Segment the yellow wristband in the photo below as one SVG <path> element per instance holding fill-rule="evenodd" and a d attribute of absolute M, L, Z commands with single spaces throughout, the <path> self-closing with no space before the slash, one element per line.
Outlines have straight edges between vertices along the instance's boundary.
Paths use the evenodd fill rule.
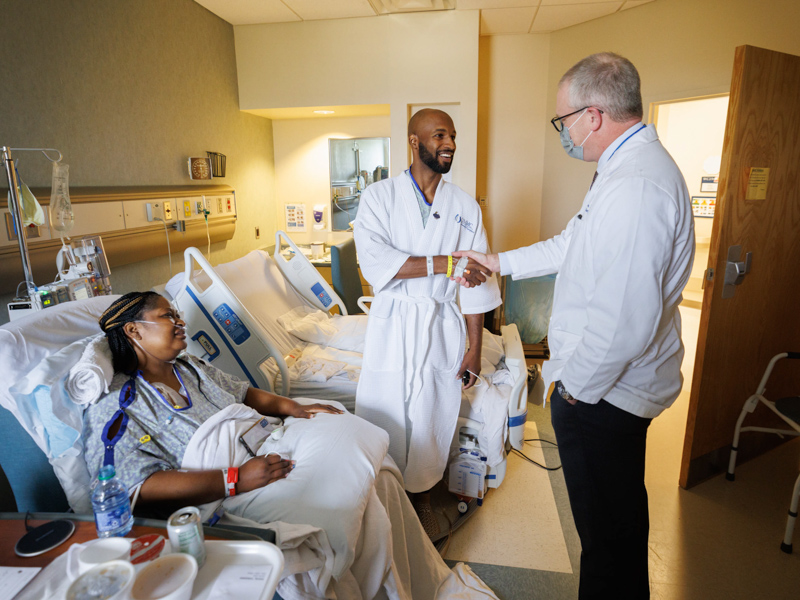
<path fill-rule="evenodd" d="M 448 266 L 446 274 L 446 278 L 450 278 L 452 274 L 453 264 L 453 259 L 452 255 L 448 255 Z"/>

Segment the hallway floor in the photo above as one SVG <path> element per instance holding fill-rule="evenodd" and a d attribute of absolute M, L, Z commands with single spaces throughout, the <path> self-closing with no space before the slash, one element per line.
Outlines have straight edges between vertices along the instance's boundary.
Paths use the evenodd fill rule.
<path fill-rule="evenodd" d="M 661 600 L 729 600 L 746 599 L 795 600 L 800 597 L 800 526 L 794 531 L 795 554 L 787 555 L 779 549 L 785 527 L 791 492 L 800 467 L 800 439 L 792 441 L 756 459 L 738 466 L 736 482 L 728 482 L 722 474 L 689 490 L 681 490 L 678 484 L 700 310 L 681 307 L 684 341 L 687 350 L 683 365 L 684 390 L 671 408 L 654 420 L 649 430 L 646 479 L 650 505 L 650 564 L 651 598 Z M 577 598 L 580 545 L 571 516 L 562 473 L 554 470 L 548 474 L 561 529 L 550 534 L 552 539 L 537 542 L 544 553 L 565 543 L 572 569 L 515 568 L 512 561 L 494 560 L 492 564 L 470 560 L 469 564 L 503 600 L 542 598 L 553 600 Z M 518 536 L 526 536 L 526 530 L 542 529 L 532 524 L 546 516 L 528 496 L 516 499 L 520 509 L 515 514 Z M 548 405 L 544 408 L 531 405 L 528 414 L 542 438 L 554 440 Z M 459 547 L 485 544 L 490 534 L 472 531 L 468 542 L 459 539 Z M 541 479 L 541 470 L 525 463 L 514 475 Z M 559 463 L 557 451 L 542 450 L 544 458 L 549 467 Z M 456 533 L 446 556 L 449 562 L 458 537 L 469 533 L 466 525 Z M 502 488 L 487 495 L 483 511 L 502 510 L 493 507 L 492 494 L 500 492 Z M 519 548 L 514 539 L 509 537 L 508 546 Z M 742 404 L 751 391 L 743 390 Z M 532 447 L 527 454 L 541 452 Z"/>

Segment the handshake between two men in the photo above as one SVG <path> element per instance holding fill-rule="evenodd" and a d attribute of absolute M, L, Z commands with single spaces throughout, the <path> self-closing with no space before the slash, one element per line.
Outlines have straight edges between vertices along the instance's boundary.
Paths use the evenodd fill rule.
<path fill-rule="evenodd" d="M 453 277 L 454 281 L 466 288 L 477 287 L 486 281 L 487 277 L 496 272 L 500 272 L 500 263 L 498 254 L 485 254 L 471 250 L 467 251 L 458 251 L 451 253 L 454 258 L 468 257 L 469 261 L 465 268 L 462 276 L 458 277 Z"/>

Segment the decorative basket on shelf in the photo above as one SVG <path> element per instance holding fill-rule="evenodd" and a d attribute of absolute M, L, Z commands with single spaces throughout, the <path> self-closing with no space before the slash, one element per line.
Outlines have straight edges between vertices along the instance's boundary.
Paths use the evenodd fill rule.
<path fill-rule="evenodd" d="M 207 156 L 211 159 L 212 167 L 212 173 L 214 177 L 225 177 L 226 171 L 226 156 L 223 154 L 215 152 L 207 151 Z"/>

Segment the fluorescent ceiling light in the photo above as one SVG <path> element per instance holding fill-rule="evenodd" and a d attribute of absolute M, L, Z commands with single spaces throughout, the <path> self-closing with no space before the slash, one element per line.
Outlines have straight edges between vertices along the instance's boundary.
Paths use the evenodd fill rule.
<path fill-rule="evenodd" d="M 379 14 L 383 14 L 413 12 L 451 10 L 455 9 L 455 0 L 369 0 L 375 10 Z"/>
<path fill-rule="evenodd" d="M 333 114 L 336 112 L 332 110 L 314 110 L 313 113 L 316 114 L 323 114 L 321 115 Z"/>

